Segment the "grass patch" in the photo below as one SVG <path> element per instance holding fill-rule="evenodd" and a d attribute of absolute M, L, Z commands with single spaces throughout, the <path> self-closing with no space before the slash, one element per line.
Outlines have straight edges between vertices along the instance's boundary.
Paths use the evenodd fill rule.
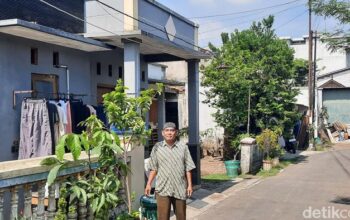
<path fill-rule="evenodd" d="M 298 161 L 297 157 L 292 159 L 288 159 L 280 160 L 280 163 L 276 166 L 271 169 L 272 170 L 266 171 L 261 169 L 256 175 L 259 176 L 264 177 L 262 178 L 274 176 L 278 174 L 282 170 L 291 164 L 296 164 Z"/>
<path fill-rule="evenodd" d="M 206 175 L 201 177 L 202 181 L 209 182 L 225 182 L 223 181 L 233 180 L 225 174 L 208 174 L 210 175 Z"/>

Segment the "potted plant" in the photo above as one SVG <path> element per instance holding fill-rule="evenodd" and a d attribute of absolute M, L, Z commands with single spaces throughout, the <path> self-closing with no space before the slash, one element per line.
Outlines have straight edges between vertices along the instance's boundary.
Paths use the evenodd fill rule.
<path fill-rule="evenodd" d="M 277 145 L 271 149 L 271 153 L 270 153 L 272 160 L 272 166 L 276 166 L 279 165 L 280 159 L 279 161 L 280 157 L 284 154 L 284 151 L 279 142 L 279 138 L 283 138 L 282 133 L 283 135 L 283 127 L 279 126 L 276 126 L 273 130 L 277 137 Z"/>
<path fill-rule="evenodd" d="M 240 152 L 241 148 L 240 142 L 242 138 L 249 137 L 249 135 L 247 134 L 243 134 L 239 135 L 230 142 L 230 149 L 233 153 L 233 159 L 231 160 L 225 160 L 224 162 L 226 170 L 227 176 L 231 178 L 234 178 L 238 176 L 238 171 L 240 167 L 240 160 L 237 160 L 237 157 Z"/>
<path fill-rule="evenodd" d="M 279 165 L 280 160 L 279 162 L 279 160 L 281 156 L 282 156 L 284 152 L 282 148 L 278 145 L 276 147 L 271 149 L 271 150 L 272 166 L 276 166 Z"/>
<path fill-rule="evenodd" d="M 269 129 L 265 129 L 261 134 L 256 137 L 256 139 L 259 149 L 262 150 L 263 154 L 263 170 L 269 171 L 272 167 L 272 160 L 275 156 L 274 154 L 276 149 L 279 147 L 278 144 L 278 135 L 273 131 Z"/>

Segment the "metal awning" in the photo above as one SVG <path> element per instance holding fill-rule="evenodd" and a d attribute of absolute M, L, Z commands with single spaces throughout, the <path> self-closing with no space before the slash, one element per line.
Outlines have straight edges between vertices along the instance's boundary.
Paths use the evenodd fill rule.
<path fill-rule="evenodd" d="M 140 53 L 143 55 L 146 62 L 161 62 L 182 60 L 201 59 L 209 59 L 212 55 L 208 51 L 204 51 L 192 49 L 188 47 L 182 46 L 170 41 L 159 37 L 145 31 L 137 30 L 138 31 L 126 32 L 122 33 L 118 35 L 114 35 L 105 33 L 98 35 L 85 34 L 85 37 L 90 37 L 104 42 L 118 47 L 123 48 L 124 47 L 123 42 L 127 41 L 140 43 Z"/>
<path fill-rule="evenodd" d="M 47 43 L 61 46 L 89 52 L 98 51 L 105 51 L 115 48 L 102 42 L 95 40 L 86 38 L 80 35 L 70 33 L 56 29 L 40 25 L 26 21 L 18 19 L 10 19 L 8 20 L 0 20 L 0 33 L 17 36 L 19 37 Z"/>

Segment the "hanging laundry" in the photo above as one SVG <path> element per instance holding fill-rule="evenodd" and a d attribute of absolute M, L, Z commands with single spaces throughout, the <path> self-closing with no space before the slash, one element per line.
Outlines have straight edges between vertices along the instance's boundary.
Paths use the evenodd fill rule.
<path fill-rule="evenodd" d="M 40 100 L 26 99 L 22 101 L 21 115 L 20 132 L 19 159 L 24 159 L 43 156 L 52 155 L 52 139 L 51 135 L 49 117 L 47 105 L 46 100 L 42 99 Z"/>
<path fill-rule="evenodd" d="M 50 102 L 47 103 L 49 119 L 50 127 L 52 142 L 52 154 L 56 153 L 55 152 L 55 147 L 58 142 L 59 138 L 59 123 L 60 121 L 58 111 L 56 105 Z"/>
<path fill-rule="evenodd" d="M 72 124 L 72 129 L 73 133 L 79 134 L 83 133 L 82 132 L 85 128 L 84 126 L 80 126 L 79 123 L 84 121 L 90 116 L 90 112 L 89 108 L 85 105 L 84 105 L 82 101 L 70 101 L 71 114 Z"/>
<path fill-rule="evenodd" d="M 90 115 L 96 115 L 97 113 L 96 109 L 92 106 L 90 105 L 86 105 L 88 108 L 90 112 Z"/>

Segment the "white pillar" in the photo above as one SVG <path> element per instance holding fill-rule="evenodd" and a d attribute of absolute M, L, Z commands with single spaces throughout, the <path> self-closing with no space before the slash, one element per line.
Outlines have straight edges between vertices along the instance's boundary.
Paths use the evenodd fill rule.
<path fill-rule="evenodd" d="M 140 67 L 140 47 L 139 43 L 131 42 L 127 40 L 123 40 L 124 46 L 124 85 L 128 88 L 127 93 L 130 95 L 135 96 L 139 96 L 140 90 L 140 74 L 141 76 Z"/>
<path fill-rule="evenodd" d="M 196 165 L 196 169 L 193 172 L 193 183 L 196 185 L 200 185 L 201 181 L 200 174 L 200 157 L 199 134 L 199 60 L 187 60 L 188 68 L 188 112 L 189 130 L 188 128 L 189 134 L 189 140 L 188 144 L 191 155 Z"/>
<path fill-rule="evenodd" d="M 140 92 L 140 78 L 141 73 L 140 60 L 140 44 L 133 41 L 132 42 L 126 39 L 122 40 L 124 44 L 124 85 L 129 88 L 126 92 L 131 96 L 139 96 Z M 144 146 L 133 146 L 133 149 L 130 153 L 131 156 L 130 161 L 130 167 L 133 174 L 129 176 L 130 180 L 130 184 L 131 192 L 136 192 L 136 198 L 138 198 L 143 194 L 144 186 Z M 133 208 L 137 208 L 139 205 L 139 201 L 135 200 L 133 204 Z"/>

